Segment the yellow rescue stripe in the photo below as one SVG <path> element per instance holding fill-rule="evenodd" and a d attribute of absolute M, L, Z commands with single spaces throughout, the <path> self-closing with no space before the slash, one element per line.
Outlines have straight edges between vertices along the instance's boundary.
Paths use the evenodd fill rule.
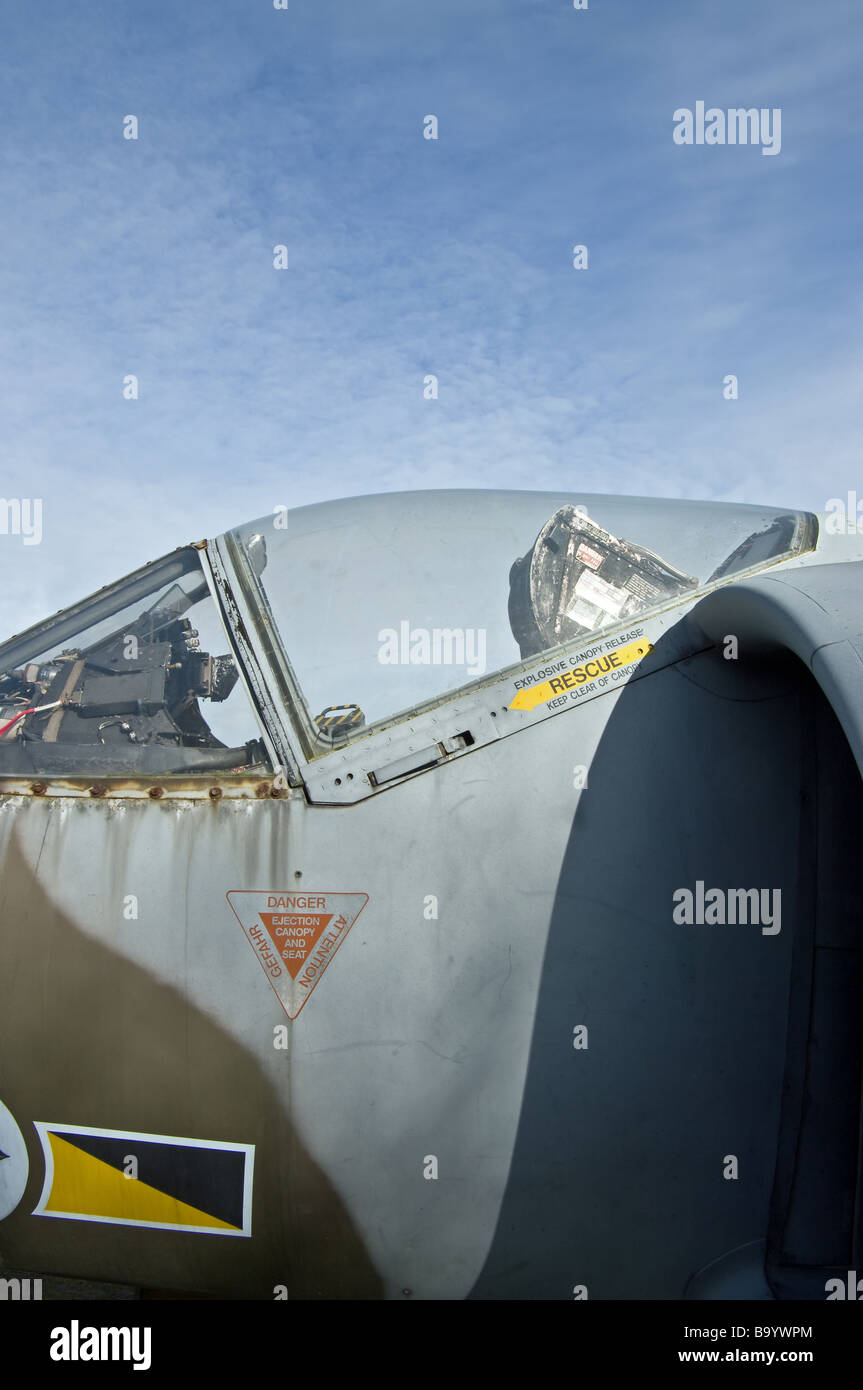
<path fill-rule="evenodd" d="M 530 688 L 519 690 L 510 704 L 509 709 L 532 710 L 541 704 L 578 689 L 588 683 L 639 660 L 653 649 L 646 638 L 615 649 L 611 649 L 592 659 L 570 669 L 560 672 L 554 677 Z"/>

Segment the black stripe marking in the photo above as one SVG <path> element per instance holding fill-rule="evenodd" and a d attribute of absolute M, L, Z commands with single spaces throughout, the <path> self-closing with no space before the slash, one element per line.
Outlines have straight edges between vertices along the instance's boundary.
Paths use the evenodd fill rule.
<path fill-rule="evenodd" d="M 153 1142 L 143 1137 L 118 1138 L 66 1132 L 58 1129 L 50 1131 L 75 1147 L 123 1172 L 127 1155 L 137 1158 L 137 1179 L 164 1193 L 239 1228 L 243 1227 L 243 1202 L 246 1153 L 222 1149 Z"/>

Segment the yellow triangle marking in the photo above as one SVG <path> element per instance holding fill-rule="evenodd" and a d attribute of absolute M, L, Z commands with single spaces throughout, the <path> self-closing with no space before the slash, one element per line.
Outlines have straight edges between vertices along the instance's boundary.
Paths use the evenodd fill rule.
<path fill-rule="evenodd" d="M 229 1230 L 240 1229 L 136 1179 L 126 1177 L 122 1171 L 86 1153 L 49 1130 L 49 1138 L 54 1159 L 53 1183 L 44 1211 L 122 1221 L 137 1221 L 178 1226 L 201 1226 Z"/>

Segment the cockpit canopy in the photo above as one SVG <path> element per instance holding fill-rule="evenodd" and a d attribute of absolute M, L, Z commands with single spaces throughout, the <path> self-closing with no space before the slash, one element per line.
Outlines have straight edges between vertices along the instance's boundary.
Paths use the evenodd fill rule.
<path fill-rule="evenodd" d="M 284 510 L 230 532 L 211 545 L 242 593 L 252 630 L 247 639 L 264 653 L 278 688 L 269 692 L 306 754 L 313 758 L 372 731 L 539 655 L 673 605 L 717 582 L 814 548 L 818 523 L 811 514 L 737 505 L 542 493 L 465 491 L 388 494 Z M 0 774 L 112 775 L 267 771 L 271 766 L 244 674 L 237 625 L 216 603 L 206 548 L 189 545 L 0 645 Z"/>
<path fill-rule="evenodd" d="M 229 533 L 225 547 L 262 621 L 262 633 L 274 632 L 302 723 L 320 752 L 373 726 L 570 641 L 574 642 L 674 603 L 714 582 L 815 547 L 818 521 L 811 514 L 740 505 L 531 492 L 465 491 L 390 494 L 321 504 L 264 518 Z"/>

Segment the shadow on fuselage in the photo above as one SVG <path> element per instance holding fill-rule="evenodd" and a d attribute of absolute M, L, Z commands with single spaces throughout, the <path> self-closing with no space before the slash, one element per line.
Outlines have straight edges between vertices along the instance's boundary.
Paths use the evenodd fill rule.
<path fill-rule="evenodd" d="M 622 691 L 601 739 L 574 817 L 554 901 L 513 1159 L 492 1245 L 470 1297 L 481 1299 L 682 1299 L 691 1275 L 726 1252 L 767 1238 L 780 1132 L 792 970 L 792 945 L 806 935 L 815 859 L 812 812 L 816 788 L 835 805 L 855 808 L 832 852 L 837 869 L 860 831 L 860 779 L 836 719 L 808 672 L 789 656 L 766 662 L 725 661 L 713 650 L 631 681 Z M 779 923 L 678 923 L 673 917 L 676 890 L 697 891 L 767 889 L 767 910 L 779 908 Z M 783 1147 L 792 1145 L 796 1116 L 785 1112 Z M 822 752 L 820 778 L 813 772 L 816 743 Z M 859 908 L 844 904 L 859 934 Z M 811 1236 L 820 1214 L 813 1207 L 806 1227 Z"/>
<path fill-rule="evenodd" d="M 30 1164 L 28 1187 L 18 1208 L 0 1225 L 0 1254 L 6 1263 L 24 1270 L 226 1298 L 273 1299 L 276 1286 L 283 1286 L 291 1299 L 373 1299 L 382 1297 L 382 1284 L 338 1193 L 312 1158 L 289 1120 L 285 1095 L 277 1095 L 255 1056 L 189 1000 L 182 988 L 160 982 L 140 966 L 79 929 L 46 892 L 13 837 L 4 863 L 0 989 L 0 1071 L 3 1098 L 26 1137 Z M 33 1216 L 46 1168 L 32 1121 L 255 1145 L 252 1238 L 236 1238 Z M 184 919 L 184 904 L 176 905 L 178 931 Z M 75 884 L 68 884 L 68 897 L 74 902 Z"/>

